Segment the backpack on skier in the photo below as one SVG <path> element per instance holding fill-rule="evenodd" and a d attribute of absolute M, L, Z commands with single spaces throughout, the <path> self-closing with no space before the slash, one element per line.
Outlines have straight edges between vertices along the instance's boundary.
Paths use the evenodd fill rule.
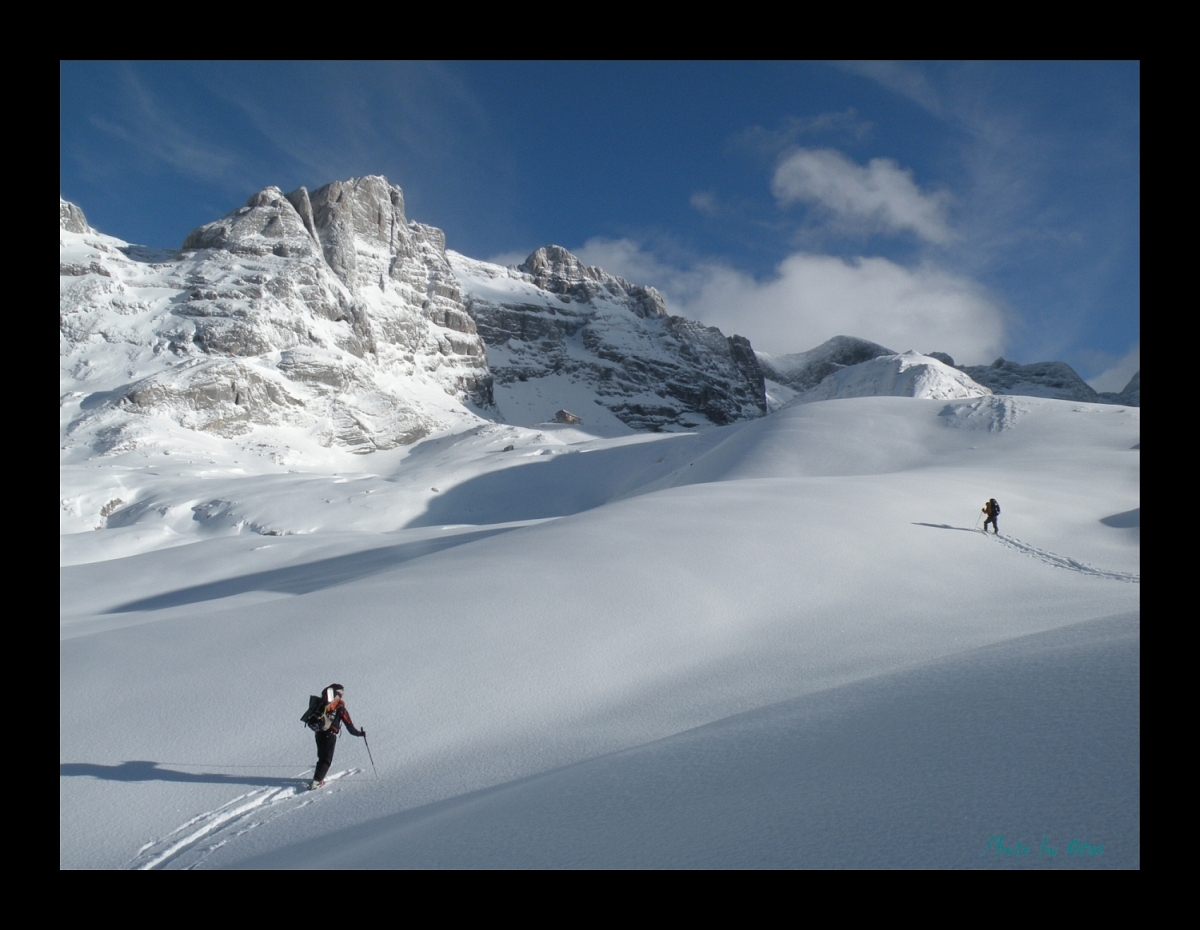
<path fill-rule="evenodd" d="M 334 715 L 327 712 L 327 704 L 322 696 L 310 695 L 308 709 L 301 717 L 302 722 L 315 732 L 321 732 L 329 729 L 332 724 Z"/>

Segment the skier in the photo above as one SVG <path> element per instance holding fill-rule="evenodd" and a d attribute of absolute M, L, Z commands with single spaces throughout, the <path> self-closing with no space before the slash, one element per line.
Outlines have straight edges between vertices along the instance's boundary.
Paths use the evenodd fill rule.
<path fill-rule="evenodd" d="M 320 718 L 320 729 L 316 729 L 315 735 L 318 754 L 318 762 L 308 790 L 314 790 L 322 786 L 326 775 L 332 763 L 337 739 L 343 721 L 352 734 L 365 739 L 367 731 L 356 728 L 352 721 L 344 702 L 344 688 L 341 684 L 335 683 L 327 687 L 322 694 L 325 705 Z"/>
<path fill-rule="evenodd" d="M 981 510 L 986 516 L 982 531 L 986 533 L 987 526 L 990 522 L 993 527 L 994 534 L 998 534 L 998 516 L 1000 513 L 1000 508 L 996 500 L 993 498 L 987 501 Z"/>

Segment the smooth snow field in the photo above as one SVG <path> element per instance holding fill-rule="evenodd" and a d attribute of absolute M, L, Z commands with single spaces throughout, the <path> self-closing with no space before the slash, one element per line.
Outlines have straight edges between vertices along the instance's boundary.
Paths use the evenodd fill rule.
<path fill-rule="evenodd" d="M 636 434 L 620 427 L 467 425 L 404 449 L 361 456 L 317 450 L 280 463 L 196 434 L 190 447 L 63 461 L 62 499 L 120 498 L 124 507 L 104 529 L 86 529 L 68 512 L 60 542 L 60 866 L 64 868 L 1136 868 L 1140 866 L 1139 654 L 1140 540 L 1140 410 L 1025 397 L 988 396 L 954 400 L 870 396 L 789 406 L 756 421 L 693 433 Z M 374 769 L 363 742 L 343 731 L 327 786 L 303 792 L 316 760 L 313 736 L 299 721 L 309 695 L 337 680 L 356 723 L 368 730 Z M 1001 502 L 999 537 L 977 531 L 987 497 Z"/>

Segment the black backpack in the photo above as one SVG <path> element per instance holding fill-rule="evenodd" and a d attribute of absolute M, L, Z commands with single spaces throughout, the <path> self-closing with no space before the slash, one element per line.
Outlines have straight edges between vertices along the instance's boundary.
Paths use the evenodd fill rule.
<path fill-rule="evenodd" d="M 990 502 L 994 510 L 994 515 L 997 516 L 1000 514 L 1000 506 L 996 500 L 992 499 Z"/>
<path fill-rule="evenodd" d="M 326 713 L 326 704 L 322 696 L 310 695 L 308 709 L 301 717 L 302 722 L 315 732 L 321 732 L 329 729 L 333 721 L 333 715 Z"/>

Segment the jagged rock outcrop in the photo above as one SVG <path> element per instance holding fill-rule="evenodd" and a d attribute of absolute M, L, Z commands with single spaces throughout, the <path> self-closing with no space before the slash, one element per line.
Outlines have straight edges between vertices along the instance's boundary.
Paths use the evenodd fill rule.
<path fill-rule="evenodd" d="M 86 233 L 91 231 L 83 212 L 78 206 L 65 200 L 60 195 L 60 230 L 75 233 Z"/>
<path fill-rule="evenodd" d="M 67 433 L 103 435 L 105 448 L 118 448 L 123 416 L 164 416 L 193 429 L 234 436 L 254 426 L 299 426 L 315 431 L 325 443 L 365 452 L 410 442 L 434 428 L 465 401 L 489 403 L 491 385 L 484 343 L 477 333 L 447 259 L 442 231 L 405 219 L 402 191 L 379 176 L 332 183 L 311 194 L 303 188 L 286 195 L 277 187 L 265 187 L 235 211 L 188 234 L 179 252 L 147 250 L 95 232 L 74 204 L 60 204 L 60 356 L 65 380 L 92 390 L 67 390 L 63 396 L 86 397 Z"/>
<path fill-rule="evenodd" d="M 833 337 L 815 348 L 804 352 L 780 356 L 774 356 L 759 352 L 757 356 L 766 378 L 802 394 L 814 388 L 828 376 L 843 368 L 860 364 L 878 357 L 896 355 L 894 351 L 867 340 L 842 335 Z"/>
<path fill-rule="evenodd" d="M 584 394 L 619 421 L 636 429 L 656 430 L 728 423 L 765 414 L 766 404 L 762 372 L 748 340 L 668 313 L 658 292 L 585 265 L 564 248 L 551 246 L 536 250 L 519 266 L 505 268 L 449 253 L 471 317 L 488 346 L 497 412 L 513 422 L 549 420 L 564 401 Z M 595 421 L 585 410 L 575 410 L 589 422 Z"/>

